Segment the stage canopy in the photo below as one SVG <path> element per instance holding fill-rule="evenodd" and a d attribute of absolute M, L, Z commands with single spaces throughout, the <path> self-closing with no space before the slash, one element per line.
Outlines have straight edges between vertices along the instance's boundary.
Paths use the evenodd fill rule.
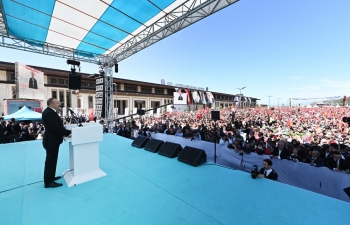
<path fill-rule="evenodd" d="M 41 120 L 42 118 L 42 114 L 40 113 L 35 112 L 28 108 L 29 107 L 23 106 L 21 109 L 16 112 L 6 116 L 4 116 L 4 120 L 10 120 L 11 118 L 15 118 L 16 121 L 31 120 Z"/>
<path fill-rule="evenodd" d="M 35 0 L 0 0 L 0 31 L 2 38 L 1 46 L 72 59 L 94 63 L 107 62 L 118 62 L 164 38 L 216 12 L 221 9 L 238 1 L 239 0 Z"/>

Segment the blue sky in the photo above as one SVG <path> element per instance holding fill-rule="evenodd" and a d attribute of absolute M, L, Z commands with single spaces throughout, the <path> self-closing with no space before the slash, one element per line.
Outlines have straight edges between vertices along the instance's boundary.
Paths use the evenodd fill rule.
<path fill-rule="evenodd" d="M 119 73 L 115 75 L 120 78 L 159 83 L 163 78 L 167 82 L 179 83 L 202 87 L 207 87 L 212 91 L 235 94 L 239 93 L 238 88 L 247 87 L 241 92 L 245 95 L 260 98 L 260 104 L 268 104 L 269 100 L 267 96 L 271 96 L 271 105 L 276 105 L 280 97 L 280 104 L 287 104 L 289 98 L 294 97 L 305 98 L 350 95 L 350 0 L 338 0 L 332 1 L 318 0 L 241 0 L 240 1 L 147 48 L 119 63 Z M 52 57 L 4 48 L 0 48 L 0 60 L 10 62 L 20 62 L 25 64 L 69 70 L 65 59 Z M 82 63 L 82 73 L 94 73 L 98 71 L 97 65 Z M 307 102 L 294 102 L 303 104 Z"/>

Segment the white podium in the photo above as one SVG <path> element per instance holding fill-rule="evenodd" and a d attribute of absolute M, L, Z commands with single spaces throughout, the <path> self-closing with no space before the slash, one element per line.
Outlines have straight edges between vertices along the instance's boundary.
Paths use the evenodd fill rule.
<path fill-rule="evenodd" d="M 65 138 L 66 141 L 69 142 L 69 152 L 70 168 L 63 172 L 64 178 L 66 182 L 68 187 L 70 187 L 102 177 L 108 175 L 100 169 L 99 164 L 99 142 L 103 140 L 103 128 L 101 124 L 95 123 L 82 123 L 83 127 L 79 127 L 75 124 L 67 125 L 66 128 L 72 131 L 72 138 Z"/>

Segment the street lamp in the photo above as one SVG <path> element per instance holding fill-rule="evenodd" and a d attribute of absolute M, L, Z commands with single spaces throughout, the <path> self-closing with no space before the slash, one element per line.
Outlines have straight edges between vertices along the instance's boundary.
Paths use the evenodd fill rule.
<path fill-rule="evenodd" d="M 270 98 L 273 96 L 266 96 L 269 97 L 269 109 L 270 107 Z"/>
<path fill-rule="evenodd" d="M 240 93 L 240 97 L 242 97 L 241 94 L 241 90 L 245 89 L 247 87 L 244 87 L 240 88 L 236 88 L 239 89 Z M 241 100 L 240 102 L 240 107 L 241 105 Z M 241 106 L 241 108 L 242 108 L 242 107 Z"/>

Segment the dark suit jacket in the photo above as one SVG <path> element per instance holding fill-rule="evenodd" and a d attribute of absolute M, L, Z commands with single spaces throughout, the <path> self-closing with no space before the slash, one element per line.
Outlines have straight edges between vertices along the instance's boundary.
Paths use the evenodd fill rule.
<path fill-rule="evenodd" d="M 285 148 L 281 151 L 280 158 L 283 159 L 287 159 L 289 156 L 289 151 Z M 275 147 L 275 148 L 272 153 L 273 156 L 279 156 L 279 151 L 278 147 Z"/>
<path fill-rule="evenodd" d="M 265 177 L 264 171 L 265 173 L 265 168 L 261 168 L 259 173 L 263 175 L 264 175 L 264 177 L 271 180 L 275 180 L 276 181 L 278 177 L 278 175 L 272 168 L 272 170 L 267 177 L 266 175 Z"/>
<path fill-rule="evenodd" d="M 63 127 L 63 123 L 61 119 L 57 113 L 52 109 L 48 107 L 43 111 L 42 115 L 42 119 L 45 129 L 44 135 L 43 138 L 43 145 L 45 148 L 49 145 L 60 145 L 63 141 L 63 136 L 68 136 L 71 132 L 72 131 L 66 129 Z"/>
<path fill-rule="evenodd" d="M 0 143 L 4 143 L 5 135 L 4 134 L 6 130 L 6 126 L 5 128 L 4 125 L 2 125 L 1 121 L 0 124 Z"/>
<path fill-rule="evenodd" d="M 326 167 L 327 167 L 332 170 L 335 168 L 337 168 L 337 163 L 332 156 L 331 158 L 327 158 L 326 163 Z M 349 163 L 345 160 L 344 159 L 340 159 L 339 162 L 339 169 L 342 170 L 350 169 L 349 167 Z"/>
<path fill-rule="evenodd" d="M 36 89 L 38 89 L 37 82 L 38 81 L 34 78 L 30 78 L 29 81 L 29 88 Z"/>
<path fill-rule="evenodd" d="M 317 157 L 313 162 L 315 163 L 316 167 L 323 167 L 324 165 L 324 159 L 320 157 Z M 305 163 L 310 163 L 312 161 L 312 157 L 310 156 L 308 156 Z"/>

